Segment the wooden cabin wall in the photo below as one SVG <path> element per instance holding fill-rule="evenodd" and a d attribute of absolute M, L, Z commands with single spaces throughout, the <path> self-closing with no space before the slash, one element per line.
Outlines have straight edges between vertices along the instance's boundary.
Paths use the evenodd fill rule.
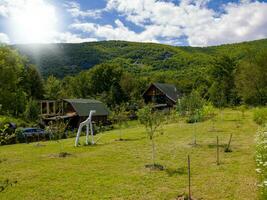
<path fill-rule="evenodd" d="M 145 103 L 152 103 L 163 104 L 167 104 L 168 102 L 168 97 L 167 99 L 166 95 L 153 85 L 152 85 L 143 96 L 144 98 Z"/>
<path fill-rule="evenodd" d="M 167 104 L 168 107 L 172 107 L 176 104 L 171 100 L 161 91 L 153 85 L 146 91 L 146 92 L 143 96 L 145 103 L 154 103 L 152 102 L 159 104 Z M 154 98 L 156 99 L 153 99 Z"/>

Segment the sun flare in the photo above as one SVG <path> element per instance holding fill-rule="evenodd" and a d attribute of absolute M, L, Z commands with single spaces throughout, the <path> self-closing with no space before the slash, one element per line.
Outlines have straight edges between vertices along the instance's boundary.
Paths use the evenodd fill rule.
<path fill-rule="evenodd" d="M 18 6 L 13 10 L 11 14 L 10 25 L 11 33 L 16 39 L 18 43 L 44 43 L 53 42 L 53 38 L 57 31 L 57 27 L 58 23 L 56 13 L 55 7 L 47 3 L 42 0 L 37 0 L 33 1 L 27 0 L 23 2 L 25 3 Z"/>

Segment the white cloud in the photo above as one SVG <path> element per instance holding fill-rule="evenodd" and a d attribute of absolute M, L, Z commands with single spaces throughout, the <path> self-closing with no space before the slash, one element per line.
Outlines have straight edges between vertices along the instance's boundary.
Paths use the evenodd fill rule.
<path fill-rule="evenodd" d="M 80 5 L 75 1 L 66 1 L 65 8 L 68 13 L 73 17 L 73 21 L 70 25 L 68 31 L 60 32 L 59 28 L 60 24 L 57 9 L 49 0 L 0 0 L 0 15 L 9 21 L 11 33 L 6 41 L 10 41 L 14 43 L 39 42 L 79 42 L 101 40 L 120 40 L 150 42 L 155 42 L 179 44 L 179 37 L 187 41 L 190 46 L 202 46 L 217 45 L 227 43 L 231 43 L 263 38 L 267 37 L 267 2 L 261 2 L 253 0 L 240 0 L 236 3 L 228 3 L 220 6 L 220 12 L 212 9 L 207 6 L 210 0 L 106 0 L 106 7 L 102 9 L 88 10 L 83 10 Z M 101 18 L 105 12 L 115 12 L 118 16 L 113 25 L 108 24 L 104 25 L 88 22 L 88 18 Z M 125 20 L 134 24 L 142 30 L 137 32 L 129 28 Z M 76 34 L 72 31 L 81 31 L 81 34 Z M 125 19 L 120 20 L 123 16 Z"/>
<path fill-rule="evenodd" d="M 81 36 L 74 34 L 73 34 L 69 32 L 64 32 L 66 33 L 58 33 L 55 37 L 55 38 L 54 42 L 57 43 L 77 43 L 88 42 L 97 41 L 97 39 L 95 38 L 82 38 Z"/>
<path fill-rule="evenodd" d="M 0 33 L 0 43 L 2 43 L 9 44 L 10 42 L 9 37 L 4 33 Z"/>
<path fill-rule="evenodd" d="M 189 44 L 196 46 L 200 46 L 215 45 L 226 43 L 232 43 L 250 40 L 259 39 L 267 37 L 267 4 L 265 3 L 253 2 L 255 3 L 235 4 L 229 4 L 225 6 L 225 13 L 217 18 L 213 18 L 211 22 L 204 25 L 200 25 L 196 27 L 187 28 L 186 33 L 189 37 L 188 38 Z"/>
<path fill-rule="evenodd" d="M 105 9 L 107 11 L 115 10 L 127 18 L 127 20 L 139 26 L 143 27 L 143 31 L 139 33 L 134 32 L 128 28 L 117 19 L 115 22 L 116 26 L 114 27 L 110 25 L 99 25 L 91 23 L 74 23 L 71 27 L 94 35 L 96 37 L 114 40 L 142 41 L 151 42 L 159 42 L 159 38 L 166 38 L 166 42 L 175 41 L 175 38 L 181 37 L 184 33 L 184 27 L 189 25 L 194 26 L 198 24 L 206 23 L 209 18 L 214 12 L 207 9 L 199 9 L 208 1 L 194 1 L 195 5 L 191 5 L 192 1 L 182 1 L 179 7 L 171 2 L 167 2 L 151 0 L 137 0 L 133 1 L 129 0 L 109 0 Z M 190 20 L 187 18 L 190 17 Z"/>
<path fill-rule="evenodd" d="M 7 9 L 6 5 L 2 4 L 1 0 L 0 3 L 0 16 L 7 17 L 8 15 L 8 7 Z"/>
<path fill-rule="evenodd" d="M 71 27 L 77 30 L 81 30 L 98 38 L 138 41 L 157 41 L 169 43 L 171 41 L 175 41 L 182 36 L 186 38 L 190 46 L 201 46 L 216 45 L 226 43 L 231 43 L 262 38 L 267 37 L 267 3 L 247 0 L 242 0 L 238 3 L 229 3 L 222 6 L 222 12 L 217 12 L 207 7 L 207 3 L 211 0 L 181 0 L 179 4 L 175 4 L 171 1 L 143 0 L 107 0 L 105 12 L 116 11 L 128 21 L 143 28 L 143 32 L 137 33 L 131 30 L 119 21 L 115 22 L 116 26 L 106 25 L 100 25 L 91 23 L 81 22 L 74 23 Z M 166 38 L 161 40 L 158 38 Z"/>
<path fill-rule="evenodd" d="M 135 33 L 135 32 L 128 29 L 121 21 L 117 19 L 115 22 L 116 26 L 114 27 L 110 25 L 103 25 L 103 26 L 92 23 L 76 23 L 71 25 L 71 28 L 82 31 L 89 34 L 94 37 L 109 40 L 119 40 L 132 41 L 153 42 L 159 42 L 155 39 L 154 35 L 150 35 L 146 32 L 140 33 L 142 34 Z"/>
<path fill-rule="evenodd" d="M 80 5 L 79 3 L 71 1 L 72 2 L 67 2 L 65 5 L 67 12 L 68 12 L 74 17 L 85 17 L 100 18 L 101 16 L 102 10 L 87 10 L 85 11 L 81 10 Z"/>

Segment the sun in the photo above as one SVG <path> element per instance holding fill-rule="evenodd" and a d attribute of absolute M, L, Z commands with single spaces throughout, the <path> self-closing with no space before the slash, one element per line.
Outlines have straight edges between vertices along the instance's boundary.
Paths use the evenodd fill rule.
<path fill-rule="evenodd" d="M 11 32 L 13 36 L 16 43 L 46 43 L 53 42 L 53 39 L 57 31 L 58 25 L 57 17 L 55 7 L 48 3 L 43 0 L 27 0 L 22 4 L 17 6 L 11 11 L 10 26 Z"/>

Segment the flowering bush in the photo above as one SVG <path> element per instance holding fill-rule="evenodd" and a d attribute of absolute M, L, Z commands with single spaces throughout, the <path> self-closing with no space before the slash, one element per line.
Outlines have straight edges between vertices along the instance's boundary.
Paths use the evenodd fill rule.
<path fill-rule="evenodd" d="M 267 126 L 265 126 L 265 127 L 258 131 L 256 140 L 257 144 L 256 149 L 256 158 L 257 166 L 256 171 L 259 173 L 260 177 L 260 184 L 258 185 L 260 188 L 261 194 L 261 198 L 263 199 L 267 199 Z"/>

